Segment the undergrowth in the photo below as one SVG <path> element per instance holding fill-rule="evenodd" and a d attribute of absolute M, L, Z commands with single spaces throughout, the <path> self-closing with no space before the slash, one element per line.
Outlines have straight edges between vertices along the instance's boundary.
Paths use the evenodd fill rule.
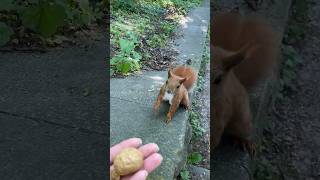
<path fill-rule="evenodd" d="M 143 62 L 151 59 L 151 55 L 144 49 L 152 49 L 164 47 L 175 31 L 179 21 L 182 16 L 186 15 L 189 9 L 199 4 L 201 0 L 185 0 L 187 1 L 179 0 L 111 0 L 111 19 L 110 28 L 111 58 L 111 73 L 126 75 L 133 72 L 139 71 Z M 136 41 L 124 49 L 120 42 L 131 41 L 133 36 Z M 130 49 L 131 53 L 127 53 Z"/>
<path fill-rule="evenodd" d="M 7 45 L 12 40 L 13 44 L 21 44 L 25 38 L 27 42 L 26 46 L 29 46 L 31 41 L 39 41 L 42 43 L 48 43 L 49 40 L 53 41 L 57 43 L 64 40 L 63 35 L 69 32 L 73 32 L 80 29 L 86 28 L 91 25 L 97 23 L 102 23 L 107 9 L 107 2 L 106 0 L 91 2 L 88 0 L 0 0 L 0 46 Z"/>

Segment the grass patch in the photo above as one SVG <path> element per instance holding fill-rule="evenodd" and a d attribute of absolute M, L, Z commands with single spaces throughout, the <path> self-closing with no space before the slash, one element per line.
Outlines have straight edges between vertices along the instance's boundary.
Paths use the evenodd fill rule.
<path fill-rule="evenodd" d="M 202 1 L 198 0 L 185 0 L 187 1 L 179 0 L 112 0 L 111 3 L 110 41 L 111 45 L 111 72 L 116 74 L 127 75 L 133 72 L 139 71 L 145 62 L 150 60 L 152 57 L 149 52 L 154 49 L 164 47 L 168 41 L 173 35 L 178 24 L 179 19 L 187 13 L 189 9 L 197 5 Z M 131 55 L 128 55 L 121 46 L 120 41 L 131 41 L 130 37 L 128 37 L 128 33 L 135 37 L 136 41 L 131 47 Z"/>

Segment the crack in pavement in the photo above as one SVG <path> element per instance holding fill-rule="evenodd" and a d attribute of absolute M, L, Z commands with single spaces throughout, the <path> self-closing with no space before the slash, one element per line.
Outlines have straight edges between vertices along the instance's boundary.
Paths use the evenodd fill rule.
<path fill-rule="evenodd" d="M 110 96 L 110 98 L 112 98 L 120 100 L 129 102 L 141 105 L 143 105 L 143 107 L 150 107 L 150 104 L 147 104 L 134 101 L 125 99 L 123 99 L 119 97 Z"/>
<path fill-rule="evenodd" d="M 71 125 L 56 123 L 51 121 L 45 120 L 38 118 L 31 117 L 14 113 L 12 113 L 4 111 L 0 111 L 0 114 L 2 114 L 15 117 L 23 118 L 25 119 L 34 121 L 38 123 L 45 123 L 51 125 L 57 126 L 69 129 L 77 129 L 79 132 L 89 134 L 95 134 L 105 136 L 108 134 L 106 133 L 100 132 L 91 130 L 89 129 L 77 127 Z"/>

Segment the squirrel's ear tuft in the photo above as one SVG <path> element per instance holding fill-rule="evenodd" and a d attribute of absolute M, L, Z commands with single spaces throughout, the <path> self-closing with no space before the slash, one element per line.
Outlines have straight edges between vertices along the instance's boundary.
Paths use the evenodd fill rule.
<path fill-rule="evenodd" d="M 185 82 L 187 78 L 183 78 L 179 80 L 180 84 L 184 83 Z"/>
<path fill-rule="evenodd" d="M 169 68 L 168 73 L 168 77 L 169 79 L 172 75 L 173 76 L 172 68 Z"/>

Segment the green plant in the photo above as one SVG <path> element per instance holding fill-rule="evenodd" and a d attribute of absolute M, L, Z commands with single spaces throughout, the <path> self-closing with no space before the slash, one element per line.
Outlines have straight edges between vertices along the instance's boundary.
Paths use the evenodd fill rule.
<path fill-rule="evenodd" d="M 164 47 L 168 38 L 168 36 L 159 34 L 157 34 L 153 35 L 149 40 L 147 40 L 148 45 L 153 48 L 158 47 Z"/>
<path fill-rule="evenodd" d="M 0 15 L 15 17 L 10 19 L 5 19 L 8 21 L 13 21 L 13 23 L 6 23 L 9 24 L 16 24 L 21 22 L 23 26 L 32 31 L 39 34 L 44 37 L 50 37 L 57 33 L 61 29 L 66 25 L 78 27 L 83 27 L 89 25 L 95 21 L 103 16 L 102 9 L 96 8 L 95 9 L 90 5 L 89 0 L 28 0 L 24 1 L 20 0 L 2 0 L 0 3 Z M 8 39 L 10 34 L 2 34 L 3 38 L 1 39 Z M 103 3 L 102 0 L 98 5 Z M 102 5 L 97 7 L 103 8 Z"/>
<path fill-rule="evenodd" d="M 51 3 L 48 1 L 39 1 L 39 3 L 24 7 L 23 7 L 19 10 L 19 14 L 22 20 L 22 24 L 26 27 L 36 32 L 40 32 L 42 36 L 48 37 L 56 33 L 57 29 L 63 25 L 64 24 L 64 20 L 66 16 L 65 10 L 63 6 L 59 4 L 55 4 Z"/>
<path fill-rule="evenodd" d="M 292 17 L 290 18 L 289 23 L 287 30 L 287 31 L 284 37 L 284 41 L 286 44 L 290 44 L 299 42 L 299 41 L 304 39 L 305 35 L 306 21 L 307 23 L 308 18 L 307 14 L 308 8 L 308 4 L 306 0 L 294 0 L 293 2 L 292 9 L 291 14 L 292 12 Z"/>
<path fill-rule="evenodd" d="M 2 46 L 6 44 L 10 39 L 10 36 L 14 35 L 13 34 L 13 29 L 12 31 L 11 27 L 8 26 L 4 23 L 0 22 L 0 46 Z"/>
<path fill-rule="evenodd" d="M 203 158 L 201 154 L 197 152 L 196 152 L 189 154 L 189 155 L 187 159 L 187 163 L 190 164 L 194 164 L 192 165 L 197 164 L 201 162 Z"/>
<path fill-rule="evenodd" d="M 189 121 L 192 128 L 192 130 L 193 138 L 197 138 L 201 136 L 204 132 L 205 131 L 202 126 L 200 122 L 200 113 L 199 113 L 195 111 L 190 111 L 189 114 Z"/>
<path fill-rule="evenodd" d="M 254 175 L 255 179 L 260 180 L 273 180 L 274 178 L 274 167 L 267 159 L 263 158 L 261 159 L 258 160 L 260 161 L 256 161 L 255 164 Z"/>
<path fill-rule="evenodd" d="M 190 175 L 189 171 L 185 170 L 182 170 L 180 173 L 181 179 L 184 180 L 189 180 L 190 179 Z"/>
<path fill-rule="evenodd" d="M 158 47 L 164 47 L 169 39 L 173 34 L 178 23 L 178 19 L 170 20 L 165 20 L 169 7 L 171 12 L 169 14 L 176 14 L 180 15 L 183 13 L 179 10 L 186 10 L 187 6 L 191 7 L 198 4 L 200 0 L 140 0 L 111 0 L 110 3 L 111 7 L 110 36 L 111 49 L 116 55 L 111 60 L 112 70 L 124 74 L 134 71 L 136 71 L 140 69 L 141 64 L 151 59 L 154 51 Z M 124 53 L 122 48 L 120 46 L 120 41 L 127 40 L 127 32 L 133 32 L 137 37 L 138 41 L 130 56 L 128 53 Z M 140 57 L 144 57 L 142 63 L 137 59 L 143 59 Z M 139 54 L 139 56 L 134 57 L 134 54 Z"/>
<path fill-rule="evenodd" d="M 13 4 L 13 0 L 1 0 L 0 3 L 0 11 L 9 11 L 13 9 L 14 8 Z"/>
<path fill-rule="evenodd" d="M 119 40 L 120 52 L 111 59 L 111 67 L 114 67 L 114 71 L 115 70 L 120 73 L 125 74 L 131 72 L 140 70 L 140 66 L 139 62 L 141 59 L 141 55 L 137 52 L 134 50 L 137 45 L 138 42 L 137 37 L 134 33 L 130 32 L 128 34 L 129 38 L 127 39 L 121 39 Z"/>
<path fill-rule="evenodd" d="M 283 45 L 282 50 L 284 59 L 281 66 L 282 66 L 280 74 L 279 89 L 280 93 L 278 95 L 279 100 L 281 100 L 285 97 L 289 95 L 291 93 L 296 92 L 296 83 L 295 85 L 297 74 L 297 67 L 302 64 L 302 61 L 300 56 L 292 46 L 288 45 Z"/>
<path fill-rule="evenodd" d="M 162 29 L 164 34 L 168 36 L 170 36 L 175 30 L 176 25 L 175 23 L 171 23 L 164 21 L 166 22 L 161 23 L 161 29 Z"/>

